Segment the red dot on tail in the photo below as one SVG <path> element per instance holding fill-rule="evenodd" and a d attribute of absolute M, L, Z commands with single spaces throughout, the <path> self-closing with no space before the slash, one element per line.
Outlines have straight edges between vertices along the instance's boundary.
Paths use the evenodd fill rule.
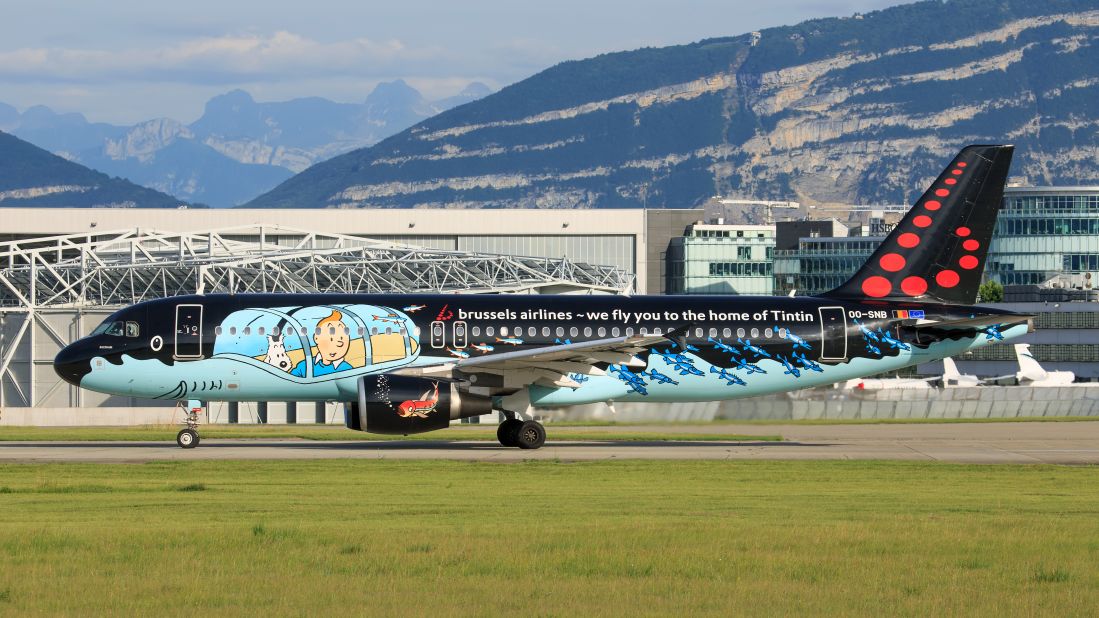
<path fill-rule="evenodd" d="M 971 255 L 965 255 L 959 259 L 959 264 L 962 268 L 967 270 L 971 270 L 977 267 L 978 261 L 976 257 Z"/>
<path fill-rule="evenodd" d="M 898 243 L 901 247 L 908 248 L 912 248 L 918 245 L 920 241 L 919 235 L 910 232 L 901 234 L 898 238 Z"/>
<path fill-rule="evenodd" d="M 910 276 L 901 281 L 901 289 L 906 295 L 913 296 L 918 296 L 923 294 L 927 291 L 928 287 L 927 281 L 924 278 L 915 276 Z"/>
<path fill-rule="evenodd" d="M 963 242 L 963 248 L 968 251 L 975 251 L 979 248 L 980 244 L 977 240 L 969 239 Z"/>
<path fill-rule="evenodd" d="M 885 270 L 891 272 L 896 272 L 904 268 L 906 261 L 904 257 L 896 253 L 889 253 L 881 257 L 879 262 L 881 267 Z"/>
<path fill-rule="evenodd" d="M 939 197 L 945 197 L 949 195 L 949 191 L 946 189 L 938 189 L 935 191 L 935 195 Z"/>
<path fill-rule="evenodd" d="M 938 273 L 935 278 L 939 286 L 946 288 L 951 288 L 957 285 L 960 280 L 959 274 L 952 270 L 945 270 Z"/>
<path fill-rule="evenodd" d="M 951 172 L 954 175 L 960 175 L 964 172 L 963 171 L 959 169 L 956 169 Z"/>
<path fill-rule="evenodd" d="M 881 276 L 872 276 L 863 281 L 862 288 L 863 292 L 868 296 L 878 298 L 886 296 L 890 293 L 892 286 L 889 280 Z"/>
<path fill-rule="evenodd" d="M 953 178 L 948 178 L 944 180 L 944 183 L 948 185 L 955 185 L 957 182 L 957 180 Z"/>
<path fill-rule="evenodd" d="M 957 167 L 963 168 L 967 166 L 967 163 L 965 162 L 959 162 L 958 164 L 957 162 Z"/>
<path fill-rule="evenodd" d="M 956 229 L 956 234 L 961 237 L 966 237 L 970 235 L 971 231 L 968 227 L 963 226 Z"/>
<path fill-rule="evenodd" d="M 935 211 L 941 208 L 941 202 L 934 200 L 929 200 L 925 202 L 924 206 L 929 210 Z"/>
<path fill-rule="evenodd" d="M 925 228 L 931 225 L 932 219 L 925 215 L 919 215 L 913 218 L 913 224 L 921 228 Z"/>

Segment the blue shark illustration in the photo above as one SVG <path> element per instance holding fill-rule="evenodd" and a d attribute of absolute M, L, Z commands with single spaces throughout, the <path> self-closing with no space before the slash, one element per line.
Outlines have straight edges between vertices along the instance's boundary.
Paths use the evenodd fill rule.
<path fill-rule="evenodd" d="M 679 382 L 670 377 L 659 372 L 655 368 L 650 370 L 648 374 L 642 373 L 642 375 L 647 375 L 654 381 L 663 384 L 679 385 Z"/>
<path fill-rule="evenodd" d="M 986 336 L 986 340 L 994 340 L 1001 341 L 1005 338 L 1000 331 L 1000 325 L 991 325 L 982 331 Z"/>
<path fill-rule="evenodd" d="M 745 351 L 751 351 L 760 357 L 773 358 L 772 355 L 765 350 L 752 344 L 750 339 L 748 340 L 743 340 L 738 337 L 737 342 L 743 347 Z"/>
<path fill-rule="evenodd" d="M 740 377 L 724 368 L 719 368 L 712 366 L 710 368 L 710 373 L 717 373 L 720 379 L 726 381 L 726 385 L 730 386 L 735 385 L 747 386 L 747 383 Z"/>
<path fill-rule="evenodd" d="M 694 375 L 701 376 L 705 375 L 702 371 L 696 368 L 693 363 L 689 362 L 677 362 L 672 366 L 674 370 L 678 371 L 680 375 Z"/>
<path fill-rule="evenodd" d="M 409 305 L 402 308 L 402 312 L 403 311 L 407 313 L 415 313 L 427 307 L 424 305 Z"/>
<path fill-rule="evenodd" d="M 792 342 L 795 350 L 800 346 L 806 350 L 811 350 L 811 346 L 806 340 L 792 332 L 790 329 L 785 329 L 785 334 L 784 338 Z M 777 332 L 782 332 L 782 330 L 776 326 L 774 330 Z"/>
<path fill-rule="evenodd" d="M 730 344 L 725 343 L 722 339 L 716 339 L 713 337 L 708 338 L 708 342 L 712 344 L 713 349 L 735 355 L 740 356 L 741 352 L 737 348 Z"/>
<path fill-rule="evenodd" d="M 869 342 L 866 342 L 866 349 L 867 351 L 880 356 L 882 354 L 880 349 L 876 346 Z"/>
<path fill-rule="evenodd" d="M 908 351 L 911 349 L 910 345 L 894 338 L 885 330 L 879 327 L 876 332 L 881 341 L 889 345 L 891 349 L 898 349 Z"/>
<path fill-rule="evenodd" d="M 581 373 L 574 372 L 567 374 L 567 377 L 578 383 L 582 384 L 590 380 L 590 376 Z"/>
<path fill-rule="evenodd" d="M 647 395 L 646 382 L 638 375 L 628 370 L 625 366 L 615 364 L 607 367 L 617 378 L 625 383 L 630 388 L 630 392 L 635 392 L 642 395 Z"/>
<path fill-rule="evenodd" d="M 754 373 L 766 374 L 767 371 L 755 364 L 749 363 L 744 359 L 732 359 L 738 365 L 734 368 L 746 370 L 750 376 Z"/>
<path fill-rule="evenodd" d="M 867 327 L 860 323 L 858 319 L 852 319 L 853 323 L 859 328 L 864 337 L 867 342 L 879 342 L 878 336 L 871 330 L 867 328 Z"/>
<path fill-rule="evenodd" d="M 792 354 L 795 361 L 800 364 L 803 368 L 818 372 L 823 373 L 823 368 L 816 362 L 805 357 L 804 354 L 799 354 L 796 350 Z"/>
<path fill-rule="evenodd" d="M 781 355 L 778 355 L 778 360 L 785 366 L 785 370 L 783 373 L 787 375 L 791 375 L 796 378 L 800 377 L 800 370 L 790 363 L 788 359 Z"/>
<path fill-rule="evenodd" d="M 682 354 L 673 352 L 666 350 L 662 352 L 654 349 L 654 352 L 661 357 L 664 362 L 669 365 L 673 365 L 679 363 L 691 364 L 693 362 L 689 358 Z"/>
<path fill-rule="evenodd" d="M 561 338 L 555 338 L 554 343 L 556 345 L 568 345 L 572 343 L 570 339 L 566 339 L 562 340 Z"/>

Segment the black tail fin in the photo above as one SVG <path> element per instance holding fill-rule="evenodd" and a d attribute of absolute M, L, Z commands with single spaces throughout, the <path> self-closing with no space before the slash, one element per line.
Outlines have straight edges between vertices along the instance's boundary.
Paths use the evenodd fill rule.
<path fill-rule="evenodd" d="M 1013 146 L 993 145 L 970 145 L 960 152 L 854 276 L 824 297 L 914 299 L 957 304 L 973 304 L 976 299 L 1013 152 Z"/>

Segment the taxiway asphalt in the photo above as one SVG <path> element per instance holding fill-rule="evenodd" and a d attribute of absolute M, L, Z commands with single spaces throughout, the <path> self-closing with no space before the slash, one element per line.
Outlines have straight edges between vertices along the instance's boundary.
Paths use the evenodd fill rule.
<path fill-rule="evenodd" d="M 1078 422 L 1047 422 L 843 425 L 740 425 L 736 424 L 627 426 L 630 432 L 783 435 L 785 442 L 748 441 L 568 441 L 569 428 L 547 426 L 550 439 L 542 449 L 531 451 L 503 447 L 494 442 L 442 441 L 319 441 L 292 439 L 207 439 L 196 449 L 184 450 L 169 442 L 0 442 L 0 462 L 45 462 L 134 463 L 154 461 L 273 459 L 278 460 L 350 458 L 361 459 L 435 459 L 506 462 L 533 460 L 557 460 L 574 461 L 628 459 L 689 460 L 896 460 L 999 464 L 1006 463 L 1099 464 L 1099 421 Z M 583 431 L 622 431 L 625 426 L 583 427 Z"/>

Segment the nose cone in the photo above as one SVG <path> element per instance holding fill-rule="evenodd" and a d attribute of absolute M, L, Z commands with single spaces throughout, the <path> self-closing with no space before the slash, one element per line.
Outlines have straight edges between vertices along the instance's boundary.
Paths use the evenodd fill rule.
<path fill-rule="evenodd" d="M 55 358 L 54 363 L 55 372 L 68 383 L 79 386 L 83 377 L 91 371 L 90 358 L 82 349 L 84 347 L 79 341 L 62 349 Z"/>

